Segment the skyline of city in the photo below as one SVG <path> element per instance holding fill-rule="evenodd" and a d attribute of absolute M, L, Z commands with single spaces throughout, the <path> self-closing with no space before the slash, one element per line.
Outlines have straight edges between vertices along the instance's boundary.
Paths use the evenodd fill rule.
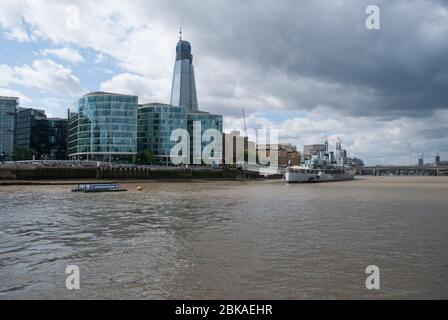
<path fill-rule="evenodd" d="M 281 0 L 167 0 L 0 0 L 0 235 L 0 300 L 142 301 L 153 318 L 168 319 L 284 318 L 301 311 L 304 303 L 316 311 L 316 301 L 447 300 L 448 215 L 448 0 L 313 0 L 309 1 Z"/>
<path fill-rule="evenodd" d="M 387 30 L 371 31 L 357 28 L 364 23 L 363 10 L 359 10 L 359 18 L 355 13 L 358 4 L 352 4 L 353 11 L 341 12 L 335 22 L 335 32 L 352 25 L 354 38 L 341 44 L 330 43 L 328 50 L 335 49 L 336 54 L 332 56 L 318 54 L 313 58 L 314 43 L 305 40 L 306 36 L 320 37 L 323 31 L 328 32 L 327 24 L 317 29 L 310 19 L 305 19 L 300 28 L 296 25 L 284 35 L 278 29 L 270 31 L 265 38 L 279 39 L 279 44 L 290 43 L 290 50 L 283 50 L 281 45 L 263 51 L 259 37 L 252 37 L 252 24 L 247 22 L 247 30 L 235 35 L 234 25 L 216 26 L 206 19 L 202 9 L 183 8 L 186 19 L 183 28 L 194 45 L 198 95 L 203 110 L 224 115 L 224 131 L 243 130 L 241 109 L 245 108 L 247 126 L 253 128 L 268 127 L 280 129 L 280 140 L 296 144 L 301 151 L 304 145 L 323 142 L 327 136 L 332 146 L 341 136 L 351 155 L 361 158 L 368 164 L 388 163 L 415 164 L 423 151 L 427 162 L 439 153 L 442 159 L 448 158 L 447 133 L 448 114 L 444 95 L 440 90 L 440 80 L 444 78 L 443 68 L 431 75 L 434 66 L 428 63 L 420 63 L 417 71 L 411 63 L 401 63 L 402 70 L 392 69 L 388 79 L 394 79 L 402 84 L 389 93 L 380 89 L 381 83 L 375 80 L 374 74 L 385 72 L 385 68 L 398 57 L 389 39 L 395 35 L 402 42 L 405 38 L 404 30 L 392 23 L 392 13 L 401 8 L 400 3 L 393 5 L 382 2 L 383 24 Z M 57 19 L 47 19 L 44 13 L 33 15 L 31 10 L 40 10 L 31 3 L 21 1 L 14 7 L 7 4 L 0 17 L 0 42 L 5 49 L 0 55 L 0 95 L 21 96 L 21 106 L 45 110 L 49 117 L 65 117 L 67 106 L 83 94 L 96 90 L 138 95 L 141 103 L 169 103 L 173 71 L 172 67 L 173 45 L 179 26 L 180 10 L 167 5 L 136 2 L 132 5 L 115 3 L 101 14 L 102 18 L 116 14 L 115 28 L 117 34 L 105 34 L 111 26 L 91 17 L 87 11 L 97 5 L 80 2 L 80 25 L 71 30 L 66 24 L 68 2 L 51 5 L 51 11 L 60 13 Z M 442 43 L 441 35 L 447 26 L 445 20 L 435 19 L 429 29 L 424 28 L 428 23 L 423 14 L 415 24 L 415 29 L 426 34 L 414 33 L 415 51 L 402 61 L 425 61 L 425 54 L 416 46 L 424 41 L 424 36 L 435 44 L 430 51 L 436 57 L 443 56 L 447 48 Z M 312 63 L 305 70 L 303 63 L 311 58 L 323 65 L 335 60 L 343 66 L 346 62 L 342 54 L 355 49 L 364 53 L 367 61 L 377 61 L 374 72 L 363 64 L 353 60 L 351 69 L 316 69 Z M 442 15 L 447 8 L 434 2 L 412 6 L 401 14 L 402 19 L 410 19 L 413 8 Z M 413 73 L 422 81 L 431 78 L 427 85 L 414 90 L 415 103 L 420 102 L 420 110 L 409 102 L 413 94 L 402 89 L 414 85 L 404 77 Z M 384 48 L 371 55 L 355 43 L 365 36 L 374 45 L 381 44 Z M 211 9 L 211 16 L 217 19 L 236 12 L 220 12 L 218 6 Z M 325 6 L 310 5 L 302 7 L 304 13 L 319 8 L 324 16 L 327 11 Z M 95 27 L 102 39 L 85 35 L 89 27 Z M 151 9 L 157 9 L 160 18 L 149 24 Z M 141 10 L 132 22 L 128 19 L 137 7 Z M 233 23 L 240 27 L 242 16 L 237 14 Z M 348 91 L 357 80 L 359 87 L 352 92 Z M 211 32 L 204 33 L 202 24 L 207 24 Z M 423 96 L 432 97 L 421 104 Z M 446 63 L 444 58 L 433 63 Z M 244 40 L 247 47 L 240 47 Z M 56 24 L 63 25 L 57 31 Z M 390 105 L 395 100 L 396 108 Z"/>

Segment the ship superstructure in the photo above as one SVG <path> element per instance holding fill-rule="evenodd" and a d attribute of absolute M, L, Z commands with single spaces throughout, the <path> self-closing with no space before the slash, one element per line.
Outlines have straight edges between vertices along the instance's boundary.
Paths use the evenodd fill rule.
<path fill-rule="evenodd" d="M 341 139 L 338 139 L 335 152 L 329 151 L 328 144 L 328 140 L 325 141 L 325 150 L 319 151 L 308 159 L 307 158 L 301 166 L 291 166 L 286 169 L 285 178 L 286 182 L 291 183 L 318 182 L 350 180 L 354 179 L 356 170 L 350 162 L 346 150 L 342 148 L 342 143 Z"/>

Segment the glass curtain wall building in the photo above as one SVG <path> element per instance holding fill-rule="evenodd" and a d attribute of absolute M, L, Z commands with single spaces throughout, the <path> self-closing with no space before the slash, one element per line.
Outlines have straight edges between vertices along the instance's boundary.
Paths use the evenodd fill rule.
<path fill-rule="evenodd" d="M 38 159 L 47 158 L 51 160 L 64 160 L 67 156 L 67 119 L 52 118 L 48 118 L 43 110 L 19 108 L 16 115 L 15 145 L 33 149 L 36 151 L 35 157 Z"/>
<path fill-rule="evenodd" d="M 171 148 L 178 142 L 171 142 L 170 137 L 173 130 L 180 129 L 187 129 L 187 116 L 186 109 L 182 107 L 158 103 L 151 103 L 149 104 L 140 105 L 138 111 L 138 125 L 137 129 L 138 133 L 138 151 L 149 150 L 155 155 L 157 163 L 163 165 L 167 165 L 171 164 L 170 155 Z"/>
<path fill-rule="evenodd" d="M 0 160 L 9 160 L 14 146 L 15 115 L 17 106 L 19 102 L 19 98 L 15 97 L 0 97 Z"/>
<path fill-rule="evenodd" d="M 39 145 L 41 155 L 45 156 L 52 160 L 65 160 L 67 157 L 67 119 L 53 118 L 47 118 L 46 120 L 38 121 L 37 129 L 38 131 L 38 135 L 40 138 Z"/>
<path fill-rule="evenodd" d="M 205 112 L 197 111 L 199 112 L 189 112 L 187 115 L 187 129 L 190 136 L 190 141 L 191 163 L 196 164 L 201 163 L 203 149 L 211 142 L 207 141 L 203 142 L 202 137 L 205 131 L 209 129 L 215 129 L 219 131 L 222 136 L 223 128 L 223 115 L 212 114 Z M 199 124 L 201 128 L 200 135 L 196 134 L 196 135 L 193 134 L 194 130 L 194 126 L 195 122 Z M 195 143 L 197 144 L 201 143 L 201 148 L 200 152 L 194 152 L 193 147 Z M 222 163 L 222 155 L 217 155 L 214 163 Z"/>
<path fill-rule="evenodd" d="M 69 109 L 68 114 L 68 151 L 70 159 L 83 160 L 132 162 L 137 150 L 137 119 L 138 97 L 136 96 L 102 92 L 93 92 L 85 95 L 77 101 L 76 105 Z"/>
<path fill-rule="evenodd" d="M 30 108 L 18 108 L 16 115 L 15 132 L 15 145 L 24 147 L 31 148 L 32 137 L 36 134 L 35 129 L 37 120 L 46 119 L 46 115 L 44 111 Z"/>
<path fill-rule="evenodd" d="M 176 106 L 181 106 L 186 108 L 188 112 L 194 112 L 198 110 L 198 105 L 196 91 L 194 69 L 192 61 L 193 61 L 193 56 L 191 53 L 191 46 L 188 41 L 182 40 L 181 33 L 180 34 L 180 38 L 176 48 L 176 58 L 173 75 L 171 96 L 171 100 L 170 104 Z"/>
<path fill-rule="evenodd" d="M 222 115 L 212 114 L 205 112 L 199 110 L 197 99 L 193 62 L 193 57 L 191 53 L 191 46 L 189 42 L 182 39 L 182 31 L 180 31 L 180 37 L 176 47 L 176 58 L 173 76 L 171 96 L 171 105 L 185 107 L 187 111 L 187 127 L 190 137 L 190 163 L 197 164 L 201 163 L 202 157 L 202 151 L 210 142 L 202 142 L 202 136 L 205 131 L 212 128 L 217 130 L 222 134 L 223 119 Z M 195 122 L 199 123 L 201 127 L 201 133 L 193 137 L 193 127 Z M 193 147 L 194 143 L 201 145 L 201 150 L 196 150 L 196 154 L 193 154 L 194 149 Z M 216 163 L 222 162 L 221 157 L 216 157 Z"/>

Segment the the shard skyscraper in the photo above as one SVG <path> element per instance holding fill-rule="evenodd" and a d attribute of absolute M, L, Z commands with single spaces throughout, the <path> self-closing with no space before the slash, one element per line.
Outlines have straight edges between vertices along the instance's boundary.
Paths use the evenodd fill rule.
<path fill-rule="evenodd" d="M 171 105 L 185 107 L 188 112 L 194 112 L 198 111 L 198 107 L 195 82 L 194 68 L 192 63 L 193 59 L 191 52 L 191 46 L 189 42 L 182 39 L 182 33 L 180 30 L 180 36 L 176 48 L 176 58 L 173 75 L 171 97 Z"/>

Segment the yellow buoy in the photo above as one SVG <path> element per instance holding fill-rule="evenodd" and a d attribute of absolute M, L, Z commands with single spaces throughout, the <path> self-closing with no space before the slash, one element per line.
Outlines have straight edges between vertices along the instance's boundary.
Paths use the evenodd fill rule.
<path fill-rule="evenodd" d="M 136 190 L 139 191 L 143 191 L 143 188 L 141 186 L 137 186 Z"/>

